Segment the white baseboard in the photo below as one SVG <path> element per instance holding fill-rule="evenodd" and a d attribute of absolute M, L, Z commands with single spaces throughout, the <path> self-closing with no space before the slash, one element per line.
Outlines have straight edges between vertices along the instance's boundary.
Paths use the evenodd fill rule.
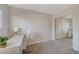
<path fill-rule="evenodd" d="M 73 48 L 75 51 L 79 52 L 79 49 Z"/>
<path fill-rule="evenodd" d="M 51 40 L 40 40 L 42 41 L 38 41 L 27 44 L 29 45 L 33 45 L 34 44 L 46 42 Z"/>

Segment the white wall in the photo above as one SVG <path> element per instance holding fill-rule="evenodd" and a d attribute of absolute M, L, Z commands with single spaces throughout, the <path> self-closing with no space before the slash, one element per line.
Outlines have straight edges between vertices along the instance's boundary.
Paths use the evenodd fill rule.
<path fill-rule="evenodd" d="M 52 40 L 55 40 L 55 20 L 54 15 L 51 20 L 52 20 L 52 27 L 51 25 L 52 29 Z"/>
<path fill-rule="evenodd" d="M 56 39 L 60 39 L 63 38 L 62 31 L 62 20 L 63 19 L 59 18 L 55 20 L 56 22 L 55 21 L 56 29 L 55 27 L 56 33 Z"/>
<path fill-rule="evenodd" d="M 52 26 L 51 28 L 52 24 L 51 16 L 40 13 L 27 10 L 20 9 L 18 8 L 10 7 L 10 18 L 9 22 L 10 24 L 9 25 L 10 29 L 9 27 L 10 34 L 9 35 L 13 34 L 13 31 L 15 27 L 19 27 L 23 30 L 21 31 L 26 34 L 26 33 L 29 28 L 31 32 L 30 35 L 29 44 L 32 44 L 36 42 L 45 41 L 53 39 L 52 38 Z"/>
<path fill-rule="evenodd" d="M 5 35 L 3 36 L 8 36 L 8 5 L 4 4 L 6 5 L 3 4 L 0 4 L 0 9 L 3 11 L 4 15 L 3 16 L 4 20 L 3 18 L 4 22 L 3 27 L 4 25 L 3 29 L 0 30 L 0 34 L 1 36 Z"/>
<path fill-rule="evenodd" d="M 75 14 L 73 16 L 73 48 L 78 51 L 79 51 L 79 8 L 77 8 Z"/>

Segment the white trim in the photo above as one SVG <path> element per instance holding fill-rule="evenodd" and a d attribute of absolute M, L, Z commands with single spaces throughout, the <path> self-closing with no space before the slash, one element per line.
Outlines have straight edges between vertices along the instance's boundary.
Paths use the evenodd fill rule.
<path fill-rule="evenodd" d="M 76 51 L 79 52 L 79 49 L 75 48 L 72 48 Z"/>

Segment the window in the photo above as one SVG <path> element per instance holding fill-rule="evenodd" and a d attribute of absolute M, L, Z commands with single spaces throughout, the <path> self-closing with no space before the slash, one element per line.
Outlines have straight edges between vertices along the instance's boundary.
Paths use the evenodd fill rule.
<path fill-rule="evenodd" d="M 4 14 L 2 10 L 0 10 L 0 30 L 4 28 Z"/>

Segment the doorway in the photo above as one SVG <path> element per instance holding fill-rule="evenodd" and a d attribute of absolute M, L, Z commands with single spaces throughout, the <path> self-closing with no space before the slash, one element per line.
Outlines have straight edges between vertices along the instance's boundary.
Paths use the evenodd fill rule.
<path fill-rule="evenodd" d="M 73 18 L 65 16 L 63 17 L 59 17 L 55 19 L 55 30 L 56 28 L 55 33 L 55 37 L 57 41 L 65 44 L 71 47 L 73 47 L 73 27 L 72 22 L 73 24 L 72 19 Z"/>

